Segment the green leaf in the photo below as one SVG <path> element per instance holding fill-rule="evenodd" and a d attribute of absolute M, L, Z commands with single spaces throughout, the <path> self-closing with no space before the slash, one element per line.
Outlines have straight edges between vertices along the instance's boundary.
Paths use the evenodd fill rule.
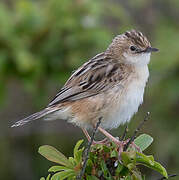
<path fill-rule="evenodd" d="M 107 177 L 109 173 L 108 167 L 107 169 L 105 162 L 103 161 L 105 160 L 101 160 L 101 163 L 100 163 L 102 171 L 103 171 L 104 177 Z"/>
<path fill-rule="evenodd" d="M 165 177 L 168 178 L 168 175 L 166 169 L 159 163 L 155 161 L 154 160 L 153 156 L 147 156 L 141 153 L 137 152 L 136 152 L 137 154 L 136 159 L 136 163 L 138 163 L 146 166 L 154 170 L 155 170 L 161 174 Z"/>
<path fill-rule="evenodd" d="M 134 142 L 141 150 L 142 151 L 143 151 L 150 146 L 153 141 L 153 138 L 151 136 L 146 134 L 143 134 L 139 136 L 134 140 Z"/>
<path fill-rule="evenodd" d="M 140 172 L 136 171 L 132 171 L 132 180 L 142 180 L 142 176 L 141 176 Z"/>
<path fill-rule="evenodd" d="M 128 169 L 130 170 L 134 169 L 136 165 L 134 164 L 136 163 L 129 163 L 127 166 Z"/>
<path fill-rule="evenodd" d="M 45 178 L 43 177 L 41 177 L 40 180 L 45 180 Z"/>
<path fill-rule="evenodd" d="M 49 174 L 46 179 L 46 180 L 50 180 L 50 176 L 52 175 Z"/>
<path fill-rule="evenodd" d="M 115 172 L 116 176 L 120 176 L 119 175 L 123 169 L 125 167 L 121 164 L 120 163 L 119 161 L 118 164 L 118 165 Z"/>
<path fill-rule="evenodd" d="M 48 172 L 54 172 L 66 170 L 72 170 L 67 167 L 63 166 L 51 166 L 53 167 L 49 168 Z"/>
<path fill-rule="evenodd" d="M 89 158 L 87 162 L 87 165 L 85 171 L 87 174 L 91 174 L 92 169 L 93 167 L 93 163 L 91 159 Z"/>
<path fill-rule="evenodd" d="M 127 176 L 126 176 L 124 180 L 132 180 L 131 176 L 129 175 Z"/>
<path fill-rule="evenodd" d="M 74 177 L 75 175 L 74 171 L 72 170 L 69 170 L 65 171 L 59 172 L 53 175 L 51 179 L 52 180 L 64 180 L 65 178 Z"/>
<path fill-rule="evenodd" d="M 118 157 L 119 153 L 115 150 L 113 150 L 110 154 L 110 156 L 111 158 L 116 157 Z"/>
<path fill-rule="evenodd" d="M 84 148 L 80 149 L 79 148 L 80 146 L 83 142 L 83 140 L 79 140 L 76 144 L 74 150 L 74 159 L 77 165 L 78 164 L 82 161 L 82 155 Z"/>
<path fill-rule="evenodd" d="M 106 147 L 104 144 L 102 148 L 105 153 L 110 152 L 110 150 L 111 146 L 110 149 L 107 145 Z"/>
<path fill-rule="evenodd" d="M 73 166 L 70 162 L 63 154 L 53 147 L 48 145 L 43 145 L 45 146 L 41 146 L 38 151 L 40 154 L 50 161 L 63 165 L 67 167 L 73 168 Z"/>
<path fill-rule="evenodd" d="M 72 164 L 74 165 L 72 166 L 76 166 L 76 163 L 73 157 L 69 157 L 68 159 L 71 163 Z"/>
<path fill-rule="evenodd" d="M 96 176 L 88 175 L 87 174 L 86 180 L 99 180 Z"/>
<path fill-rule="evenodd" d="M 151 166 L 153 166 L 155 161 L 154 160 L 153 156 L 149 155 L 151 156 L 146 156 L 146 155 L 142 153 L 136 152 L 137 156 L 136 157 L 136 163 L 140 163 L 149 164 Z"/>
<path fill-rule="evenodd" d="M 103 159 L 99 160 L 101 161 L 100 164 L 103 174 L 104 178 L 108 178 L 109 180 L 113 180 L 113 179 L 109 171 L 109 170 L 106 165 L 105 161 Z"/>
<path fill-rule="evenodd" d="M 122 152 L 121 154 L 121 158 L 123 163 L 127 168 L 127 165 L 131 163 L 135 163 L 136 153 L 135 151 L 131 151 L 129 152 Z"/>
<path fill-rule="evenodd" d="M 79 140 L 76 144 L 74 148 L 74 158 L 75 156 L 75 155 L 78 151 L 80 146 L 83 142 L 85 140 Z"/>

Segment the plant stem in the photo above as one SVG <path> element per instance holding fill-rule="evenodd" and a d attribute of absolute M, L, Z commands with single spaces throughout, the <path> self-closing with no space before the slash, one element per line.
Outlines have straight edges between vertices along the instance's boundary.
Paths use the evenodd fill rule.
<path fill-rule="evenodd" d="M 123 151 L 126 151 L 129 146 L 135 139 L 137 134 L 140 130 L 146 121 L 147 121 L 150 114 L 150 112 L 147 112 L 144 118 L 144 119 L 139 125 L 134 132 L 132 136 L 129 140 L 128 142 L 124 147 Z"/>
<path fill-rule="evenodd" d="M 92 144 L 97 130 L 101 122 L 102 117 L 100 117 L 97 123 L 95 128 L 93 130 L 92 134 L 91 139 L 88 143 L 88 145 L 85 151 L 85 153 L 84 157 L 85 157 L 82 169 L 80 172 L 81 173 L 77 176 L 77 180 L 82 180 L 82 178 L 84 175 L 87 163 L 87 162 L 89 155 L 90 149 Z"/>
<path fill-rule="evenodd" d="M 125 138 L 127 134 L 128 130 L 128 124 L 125 128 L 124 132 L 121 138 L 120 137 L 120 141 L 123 141 Z"/>

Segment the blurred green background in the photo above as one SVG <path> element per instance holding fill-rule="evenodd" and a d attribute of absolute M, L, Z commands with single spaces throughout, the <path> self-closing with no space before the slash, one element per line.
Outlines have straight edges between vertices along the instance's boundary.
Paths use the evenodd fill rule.
<path fill-rule="evenodd" d="M 145 92 L 144 103 L 129 125 L 129 136 L 142 119 L 147 111 L 151 112 L 150 119 L 140 133 L 144 132 L 153 136 L 155 141 L 146 153 L 155 155 L 153 156 L 166 167 L 169 173 L 178 173 L 179 167 L 179 146 L 178 142 L 179 134 L 179 0 L 124 0 L 37 0 L 0 0 L 0 123 L 0 179 L 29 180 L 34 180 L 47 175 L 47 170 L 51 164 L 37 153 L 38 147 L 45 144 L 52 145 L 62 151 L 67 156 L 72 154 L 72 149 L 76 141 L 85 137 L 80 129 L 63 121 L 53 121 L 49 122 L 37 121 L 18 128 L 9 128 L 14 122 L 43 108 L 55 95 L 73 71 L 88 59 L 105 50 L 114 36 L 132 28 L 142 31 L 151 41 L 153 46 L 161 50 L 153 56 L 150 65 L 150 79 Z M 150 179 L 154 180 L 161 176 L 159 174 L 143 169 Z M 112 131 L 112 135 L 121 135 L 124 126 Z"/>

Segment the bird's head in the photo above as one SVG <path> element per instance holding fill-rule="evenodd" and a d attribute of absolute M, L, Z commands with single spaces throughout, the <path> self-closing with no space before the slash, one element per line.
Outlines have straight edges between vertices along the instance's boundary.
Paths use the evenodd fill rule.
<path fill-rule="evenodd" d="M 140 32 L 133 30 L 129 31 L 128 31 L 123 34 L 119 35 L 115 37 L 110 45 L 106 51 L 111 57 L 120 61 L 123 63 L 130 64 L 141 65 L 145 65 L 149 63 L 150 59 L 151 52 L 155 52 L 159 50 L 158 49 L 151 47 L 151 45 L 147 38 Z"/>

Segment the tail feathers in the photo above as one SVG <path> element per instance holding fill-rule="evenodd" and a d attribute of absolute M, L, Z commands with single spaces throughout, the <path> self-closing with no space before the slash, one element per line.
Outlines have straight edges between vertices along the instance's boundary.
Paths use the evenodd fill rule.
<path fill-rule="evenodd" d="M 21 120 L 16 122 L 16 123 L 11 126 L 12 127 L 16 127 L 21 126 L 31 121 L 36 120 L 45 116 L 48 114 L 49 114 L 58 110 L 57 108 L 50 108 L 52 109 L 47 108 L 43 110 L 33 114 Z"/>

